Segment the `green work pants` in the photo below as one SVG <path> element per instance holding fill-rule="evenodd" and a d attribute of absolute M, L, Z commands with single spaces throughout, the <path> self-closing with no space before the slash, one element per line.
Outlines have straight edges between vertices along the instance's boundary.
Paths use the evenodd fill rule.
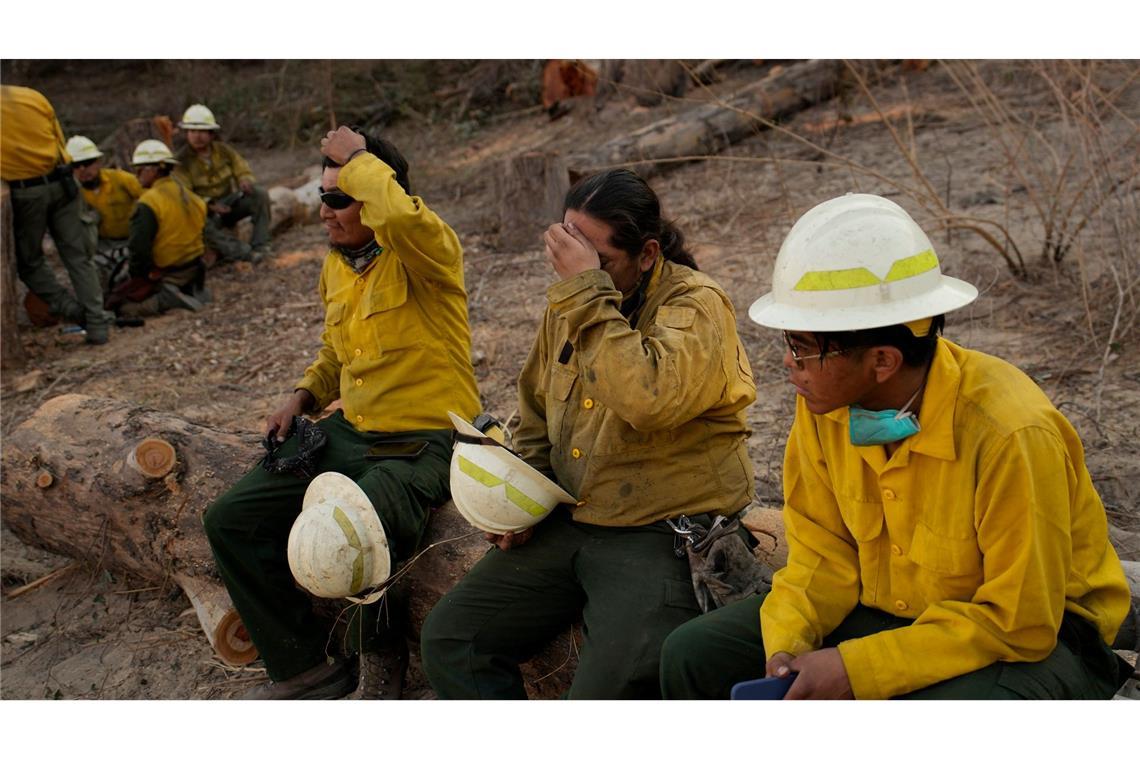
<path fill-rule="evenodd" d="M 199 260 L 178 269 L 166 271 L 157 285 L 158 289 L 155 293 L 141 301 L 126 301 L 118 307 L 118 314 L 123 317 L 147 317 L 156 316 L 177 308 L 189 308 L 178 296 L 165 286 L 171 286 L 188 295 L 198 298 L 205 292 L 205 268 Z"/>
<path fill-rule="evenodd" d="M 103 310 L 103 296 L 94 260 L 94 249 L 86 227 L 80 216 L 81 201 L 78 195 L 71 195 L 60 180 L 45 184 L 24 188 L 11 188 L 14 233 L 18 275 L 28 288 L 45 302 L 54 314 L 92 327 L 109 325 L 112 317 Z M 43 237 L 49 230 L 74 289 L 74 296 L 58 282 L 47 263 L 43 249 Z"/>
<path fill-rule="evenodd" d="M 690 578 L 688 562 L 673 555 L 674 533 L 662 522 L 640 527 L 605 527 L 572 522 L 566 508 L 559 508 L 536 528 L 529 542 L 506 551 L 493 546 L 454 588 L 435 605 L 421 631 L 421 657 L 426 676 L 439 698 L 480 699 L 527 698 L 518 665 L 536 654 L 542 645 L 582 617 L 583 642 L 575 676 L 566 697 L 588 699 L 659 698 L 658 673 L 661 644 L 670 631 L 699 613 Z"/>
<path fill-rule="evenodd" d="M 259 651 L 272 681 L 283 681 L 322 662 L 334 649 L 328 626 L 314 613 L 309 595 L 297 587 L 289 569 L 286 552 L 289 532 L 299 512 L 309 480 L 292 474 L 273 474 L 257 465 L 207 509 L 202 522 L 215 557 L 217 569 L 244 624 Z M 352 478 L 369 497 L 380 518 L 390 546 L 393 569 L 413 554 L 425 533 L 430 509 L 447 501 L 451 440 L 451 431 L 435 430 L 390 434 L 359 432 L 338 412 L 316 424 L 329 435 L 316 463 L 317 472 L 337 472 Z M 391 635 L 403 635 L 402 631 L 391 632 L 377 620 L 387 596 L 380 602 L 353 610 L 361 618 L 349 620 L 349 632 L 362 638 L 349 648 L 370 647 Z M 365 459 L 369 447 L 390 439 L 428 441 L 428 448 L 415 459 Z M 277 451 L 282 458 L 296 454 L 297 438 L 292 435 Z"/>
<path fill-rule="evenodd" d="M 1094 626 L 1071 613 L 1066 613 L 1055 650 L 1041 662 L 997 663 L 898 697 L 904 699 L 1110 699 L 1128 676 L 1118 668 L 1123 663 L 1100 638 Z M 665 642 L 661 665 L 661 686 L 664 697 L 672 699 L 727 699 L 734 683 L 764 677 L 766 657 L 761 637 L 759 615 L 764 596 L 755 596 L 710 612 L 677 629 Z M 859 604 L 823 642 L 823 648 L 835 647 L 841 642 L 912 624 L 912 620 L 897 617 Z"/>
<path fill-rule="evenodd" d="M 204 239 L 207 246 L 217 252 L 222 260 L 250 260 L 250 250 L 269 244 L 270 237 L 269 229 L 270 221 L 270 203 L 267 191 L 259 185 L 255 185 L 251 194 L 236 193 L 218 200 L 231 208 L 224 216 L 210 213 L 207 218 L 204 233 Z M 249 245 L 243 242 L 229 232 L 237 222 L 247 217 L 252 217 L 253 226 Z"/>

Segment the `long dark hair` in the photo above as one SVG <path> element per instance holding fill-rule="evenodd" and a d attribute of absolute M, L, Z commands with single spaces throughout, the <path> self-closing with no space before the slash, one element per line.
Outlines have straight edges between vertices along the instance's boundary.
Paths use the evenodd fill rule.
<path fill-rule="evenodd" d="M 567 193 L 563 209 L 579 211 L 609 225 L 613 230 L 610 243 L 632 257 L 638 257 L 647 241 L 658 240 L 662 255 L 666 260 L 697 270 L 697 265 L 692 255 L 685 247 L 683 235 L 672 223 L 662 218 L 659 199 L 643 178 L 628 169 L 614 169 L 586 177 L 578 181 Z"/>

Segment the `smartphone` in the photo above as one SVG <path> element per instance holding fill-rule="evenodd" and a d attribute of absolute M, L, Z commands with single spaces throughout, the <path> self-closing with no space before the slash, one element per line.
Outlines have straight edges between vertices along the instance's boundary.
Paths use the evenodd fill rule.
<path fill-rule="evenodd" d="M 394 459 L 413 459 L 419 456 L 428 446 L 428 442 L 423 440 L 389 440 L 374 444 L 367 451 L 365 458 L 371 460 Z"/>
<path fill-rule="evenodd" d="M 741 682 L 734 685 L 730 691 L 730 700 L 779 700 L 783 699 L 798 674 L 794 674 L 789 677 L 771 677 Z"/>

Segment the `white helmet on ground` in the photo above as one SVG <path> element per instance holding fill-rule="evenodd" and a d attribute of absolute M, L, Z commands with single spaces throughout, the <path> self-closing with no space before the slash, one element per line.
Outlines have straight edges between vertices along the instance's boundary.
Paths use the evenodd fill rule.
<path fill-rule="evenodd" d="M 524 530 L 538 523 L 559 503 L 576 503 L 574 497 L 498 443 L 453 412 L 448 413 L 458 433 L 450 468 L 450 485 L 452 498 L 460 514 L 475 528 L 498 535 Z"/>
<path fill-rule="evenodd" d="M 133 153 L 131 162 L 134 166 L 159 163 L 174 164 L 178 163 L 168 146 L 159 139 L 148 139 L 140 142 Z"/>
<path fill-rule="evenodd" d="M 771 291 L 751 304 L 748 317 L 759 324 L 778 329 L 827 332 L 866 329 L 894 325 L 943 314 L 971 303 L 978 296 L 975 286 L 943 274 L 929 238 L 900 205 L 877 195 L 850 193 L 815 206 L 797 221 L 782 244 L 774 268 Z"/>
<path fill-rule="evenodd" d="M 313 479 L 305 492 L 301 511 L 290 532 L 287 545 L 288 564 L 295 579 L 304 588 L 316 596 L 324 598 L 344 598 L 367 604 L 379 598 L 384 591 L 375 591 L 362 598 L 355 598 L 362 591 L 373 588 L 388 579 L 391 571 L 391 559 L 387 537 L 379 518 L 368 497 L 353 480 L 340 473 L 326 472 Z"/>
<path fill-rule="evenodd" d="M 211 131 L 221 129 L 210 109 L 202 104 L 193 104 L 186 109 L 181 120 L 178 125 L 180 129 L 206 130 Z"/>
<path fill-rule="evenodd" d="M 86 161 L 98 158 L 104 155 L 98 148 L 93 141 L 86 137 L 79 135 L 75 135 L 68 140 L 65 147 L 68 154 L 71 158 L 72 162 L 79 162 Z"/>

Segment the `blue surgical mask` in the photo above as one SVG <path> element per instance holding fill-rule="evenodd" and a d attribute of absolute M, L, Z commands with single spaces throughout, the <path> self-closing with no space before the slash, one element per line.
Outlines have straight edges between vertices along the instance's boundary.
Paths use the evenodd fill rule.
<path fill-rule="evenodd" d="M 921 385 L 900 411 L 891 409 L 876 411 L 868 410 L 858 406 L 849 406 L 849 435 L 852 445 L 861 446 L 882 445 L 899 441 L 918 433 L 921 429 L 916 415 L 908 410 L 922 389 Z"/>

